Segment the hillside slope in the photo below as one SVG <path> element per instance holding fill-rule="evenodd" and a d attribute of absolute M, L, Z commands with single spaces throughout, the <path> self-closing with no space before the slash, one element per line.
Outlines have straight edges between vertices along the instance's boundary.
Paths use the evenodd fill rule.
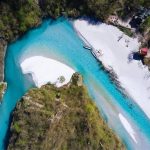
<path fill-rule="evenodd" d="M 8 148 L 8 150 L 23 150 L 27 149 L 38 150 L 76 150 L 96 150 L 100 149 L 109 150 L 121 150 L 125 149 L 124 146 L 115 135 L 112 130 L 108 128 L 108 127 L 101 117 L 100 118 L 99 112 L 95 105 L 88 96 L 87 91 L 84 86 L 81 85 L 81 78 L 78 74 L 74 74 L 72 80 L 72 82 L 68 85 L 58 89 L 52 85 L 46 85 L 38 89 L 33 89 L 28 92 L 17 105 L 14 111 L 13 116 L 13 120 L 11 124 L 11 133 Z"/>

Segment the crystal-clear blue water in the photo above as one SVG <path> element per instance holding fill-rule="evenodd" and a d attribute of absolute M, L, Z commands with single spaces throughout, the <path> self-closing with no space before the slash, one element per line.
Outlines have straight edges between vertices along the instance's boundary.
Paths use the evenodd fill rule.
<path fill-rule="evenodd" d="M 84 78 L 84 82 L 91 96 L 96 103 L 102 114 L 105 119 L 110 127 L 114 130 L 123 141 L 127 147 L 127 149 L 139 149 L 150 150 L 150 121 L 139 107 L 131 100 L 126 98 L 118 91 L 116 87 L 109 78 L 107 73 L 101 68 L 101 64 L 95 59 L 89 51 L 84 49 L 82 41 L 80 40 L 69 21 L 63 18 L 61 18 L 55 21 L 49 20 L 45 20 L 42 25 L 38 28 L 30 31 L 24 36 L 20 39 L 10 45 L 7 50 L 5 61 L 5 80 L 8 84 L 8 87 L 3 99 L 3 103 L 0 107 L 0 149 L 3 150 L 4 148 L 5 139 L 7 139 L 6 134 L 9 124 L 9 120 L 10 114 L 14 108 L 17 102 L 25 93 L 29 89 L 34 86 L 32 79 L 30 75 L 23 75 L 19 65 L 25 58 L 30 57 L 36 55 L 40 55 L 54 59 L 63 62 L 82 74 Z M 123 127 L 118 117 L 118 113 L 122 113 L 128 120 L 134 129 L 136 133 L 136 139 L 138 143 L 135 143 L 130 136 Z M 132 103 L 133 107 L 132 110 L 129 105 Z"/>

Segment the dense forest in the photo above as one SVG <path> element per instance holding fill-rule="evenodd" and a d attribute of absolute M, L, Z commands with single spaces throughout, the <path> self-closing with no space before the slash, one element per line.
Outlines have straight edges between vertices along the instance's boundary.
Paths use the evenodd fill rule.
<path fill-rule="evenodd" d="M 38 0 L 21 0 L 13 1 L 7 0 L 4 0 L 0 1 L 0 34 L 1 38 L 3 38 L 8 41 L 12 41 L 14 38 L 28 30 L 28 28 L 30 28 L 36 26 L 40 24 L 42 18 L 45 17 L 50 16 L 48 17 L 56 18 L 62 15 L 70 17 L 74 17 L 85 16 L 93 17 L 97 19 L 100 19 L 104 21 L 110 14 L 117 14 L 123 19 L 125 19 L 137 12 L 140 7 L 140 6 L 144 6 L 145 8 L 149 8 L 150 6 L 150 1 L 148 0 L 77 0 Z M 148 18 L 142 25 L 142 32 L 150 23 L 150 19 Z"/>
<path fill-rule="evenodd" d="M 55 150 L 101 150 L 123 150 L 126 148 L 124 146 L 115 135 L 111 129 L 109 129 L 107 125 L 100 116 L 98 110 L 95 105 L 88 96 L 87 91 L 80 80 L 81 80 L 81 76 L 77 74 L 74 74 L 71 83 L 67 86 L 62 87 L 58 89 L 52 85 L 46 85 L 38 89 L 33 89 L 29 91 L 17 105 L 15 110 L 13 114 L 13 120 L 11 124 L 11 133 L 8 148 L 8 150 Z"/>

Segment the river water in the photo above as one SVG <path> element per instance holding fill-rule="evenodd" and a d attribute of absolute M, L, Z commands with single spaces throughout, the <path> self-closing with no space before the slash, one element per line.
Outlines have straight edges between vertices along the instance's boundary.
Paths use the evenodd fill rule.
<path fill-rule="evenodd" d="M 67 19 L 61 18 L 55 21 L 50 19 L 44 20 L 41 26 L 37 28 L 30 31 L 21 38 L 16 41 L 8 46 L 5 59 L 5 80 L 8 84 L 6 92 L 4 96 L 2 105 L 0 107 L 0 149 L 4 150 L 8 139 L 7 134 L 8 133 L 9 121 L 11 117 L 11 113 L 15 106 L 17 102 L 30 88 L 35 86 L 30 75 L 23 75 L 21 71 L 20 64 L 24 59 L 32 56 L 39 55 L 57 60 L 66 64 L 83 75 L 84 82 L 88 90 L 90 95 L 95 102 L 101 113 L 101 114 L 108 124 L 116 133 L 122 140 L 128 149 L 135 150 L 133 149 L 146 150 L 150 150 L 150 121 L 140 108 L 131 100 L 125 97 L 118 91 L 116 87 L 109 78 L 108 74 L 103 70 L 102 66 L 92 55 L 89 51 L 83 48 L 83 44 L 79 37 L 78 37 L 71 24 Z M 121 123 L 118 116 L 120 112 L 128 121 L 132 126 L 135 132 L 135 136 L 137 143 L 130 136 Z M 131 103 L 133 107 L 131 109 Z"/>

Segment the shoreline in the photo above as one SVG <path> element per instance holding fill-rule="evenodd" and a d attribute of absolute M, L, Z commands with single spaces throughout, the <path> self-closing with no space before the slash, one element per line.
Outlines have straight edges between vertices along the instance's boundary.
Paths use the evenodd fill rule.
<path fill-rule="evenodd" d="M 117 75 L 113 69 L 112 67 L 106 67 L 104 63 L 103 65 L 103 62 L 95 55 L 94 54 L 94 50 L 96 54 L 96 50 L 86 39 L 79 31 L 77 31 L 72 22 L 71 22 L 73 26 L 75 31 L 78 35 L 81 40 L 83 41 L 84 45 L 86 45 L 92 49 L 89 49 L 91 53 L 97 60 L 102 66 L 100 67 L 106 72 L 107 72 L 110 79 L 116 86 L 119 91 L 121 92 L 123 96 L 127 98 L 131 98 L 132 99 L 131 97 L 124 87 L 122 87 L 122 86 L 119 80 L 118 81 L 118 77 Z M 108 23 L 107 25 L 109 25 Z"/>
<path fill-rule="evenodd" d="M 124 57 L 131 53 L 133 51 L 138 51 L 139 44 L 136 39 L 129 38 L 127 35 L 124 35 L 124 38 L 130 40 L 130 44 L 129 47 L 123 46 L 127 43 L 123 43 L 123 39 L 119 44 L 119 42 L 115 42 L 115 40 L 119 35 L 123 34 L 119 29 L 113 26 L 109 25 L 103 23 L 98 25 L 92 25 L 88 23 L 84 20 L 75 20 L 73 23 L 74 28 L 91 44 L 94 49 L 99 49 L 99 47 L 103 50 L 104 56 L 100 56 L 100 57 L 96 59 L 99 60 L 103 65 L 105 70 L 108 71 L 111 80 L 112 75 L 110 75 L 110 70 L 114 76 L 114 72 L 116 77 L 112 78 L 112 79 L 114 83 L 114 78 L 118 85 L 122 87 L 121 89 L 125 89 L 125 95 L 127 92 L 127 97 L 128 95 L 130 99 L 131 97 L 135 103 L 136 102 L 149 118 L 150 118 L 150 112 L 147 106 L 146 102 L 148 102 L 149 96 L 148 91 L 145 91 L 147 90 L 143 88 L 143 89 L 139 86 L 141 85 L 145 86 L 145 82 L 150 82 L 150 78 L 146 80 L 148 81 L 144 81 L 144 79 L 139 79 L 141 80 L 140 84 L 136 86 L 136 79 L 138 83 L 139 78 L 135 78 L 136 74 L 140 73 L 141 74 L 140 78 L 141 78 L 145 75 L 148 74 L 147 67 L 145 67 L 140 64 L 141 68 L 139 68 L 139 63 L 134 61 L 129 64 L 131 69 L 133 69 L 128 72 L 127 70 L 130 70 L 126 67 L 128 66 L 127 60 L 128 59 Z M 140 95 L 139 99 L 136 93 L 140 92 L 139 90 L 140 88 L 142 92 L 144 89 L 145 98 L 144 100 Z M 122 58 L 120 58 L 124 56 L 122 65 L 118 65 L 117 63 L 122 62 Z M 136 90 L 132 92 L 131 88 L 135 89 L 134 88 L 135 86 Z M 115 51 L 115 47 L 116 49 L 120 48 L 120 52 L 116 50 Z M 134 72 L 130 75 L 132 76 L 126 74 L 130 74 L 132 70 Z M 101 38 L 100 35 L 104 37 L 104 39 Z M 110 68 L 113 68 L 113 72 L 112 72 Z M 110 45 L 107 48 L 106 44 Z M 111 42 L 111 38 L 112 38 L 113 42 Z M 147 84 L 146 83 L 148 89 L 148 83 Z M 122 49 L 125 51 L 121 51 Z M 133 81 L 134 79 L 134 83 L 132 83 Z M 111 34 L 114 33 L 115 35 Z M 110 39 L 109 36 L 111 37 Z"/>

